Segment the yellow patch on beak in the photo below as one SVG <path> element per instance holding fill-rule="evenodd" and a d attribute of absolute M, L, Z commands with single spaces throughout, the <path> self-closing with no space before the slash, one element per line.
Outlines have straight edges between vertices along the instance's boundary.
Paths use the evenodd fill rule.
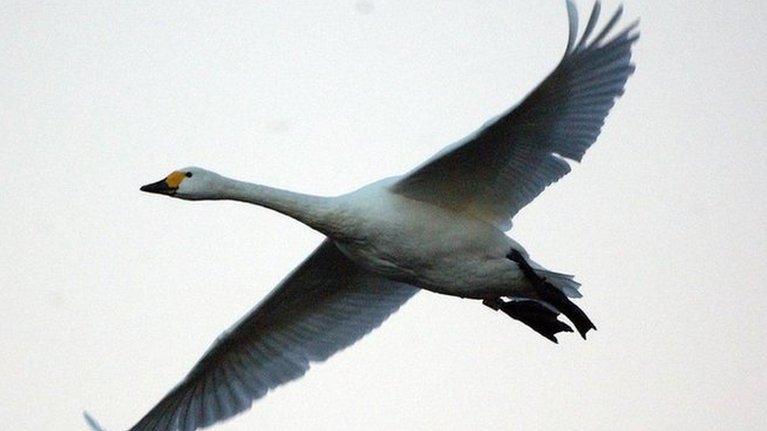
<path fill-rule="evenodd" d="M 174 189 L 178 188 L 181 183 L 185 178 L 185 173 L 179 171 L 175 171 L 166 177 L 165 181 L 169 187 Z"/>

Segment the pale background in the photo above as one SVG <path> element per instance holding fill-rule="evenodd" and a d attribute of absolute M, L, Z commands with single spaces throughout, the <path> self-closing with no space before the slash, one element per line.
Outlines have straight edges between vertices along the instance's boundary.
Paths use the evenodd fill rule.
<path fill-rule="evenodd" d="M 109 430 L 127 429 L 183 376 L 217 335 L 257 302 L 321 240 L 320 235 L 288 218 L 259 208 L 235 203 L 192 203 L 139 193 L 138 187 L 185 165 L 199 165 L 235 177 L 316 194 L 340 194 L 384 176 L 402 173 L 520 99 L 557 63 L 565 45 L 567 28 L 564 1 L 348 1 L 324 2 L 0 2 L 0 317 L 0 428 L 10 430 L 84 430 L 81 411 L 88 408 Z M 473 302 L 421 293 L 369 337 L 256 403 L 253 409 L 214 430 L 527 430 L 766 429 L 766 349 L 767 201 L 764 178 L 767 99 L 765 61 L 767 2 L 625 0 L 627 20 L 641 17 L 642 37 L 635 50 L 638 69 L 584 163 L 520 214 L 512 233 L 539 260 L 554 269 L 577 274 L 586 295 L 580 302 L 600 329 L 586 341 L 567 335 L 555 346 L 517 322 Z M 579 0 L 583 25 L 592 2 Z M 610 13 L 618 2 L 607 1 L 604 10 Z"/>

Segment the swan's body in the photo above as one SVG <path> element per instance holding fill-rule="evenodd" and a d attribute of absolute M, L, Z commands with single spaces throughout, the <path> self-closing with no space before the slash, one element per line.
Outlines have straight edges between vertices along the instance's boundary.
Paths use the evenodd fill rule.
<path fill-rule="evenodd" d="M 406 175 L 382 180 L 337 198 L 310 196 L 231 179 L 200 168 L 183 168 L 141 190 L 189 200 L 237 200 L 279 211 L 325 234 L 328 238 L 253 310 L 219 338 L 186 378 L 130 430 L 192 430 L 217 422 L 242 411 L 273 388 L 301 376 L 313 361 L 321 361 L 373 330 L 420 289 L 483 301 L 486 306 L 503 311 L 556 343 L 555 334 L 573 330 L 556 316 L 564 313 L 583 337 L 595 325 L 568 297 L 579 297 L 578 285 L 571 276 L 549 271 L 531 261 L 522 246 L 506 235 L 512 217 L 544 189 L 570 171 L 567 159 L 579 160 L 598 135 L 604 120 L 633 70 L 630 47 L 637 38 L 632 26 L 609 40 L 605 40 L 621 13 L 616 13 L 602 32 L 589 41 L 600 11 L 597 1 L 581 40 L 576 43 L 577 12 L 569 0 L 570 34 L 566 55 L 555 71 L 517 107 L 492 121 L 467 139 L 451 146 Z"/>
<path fill-rule="evenodd" d="M 334 199 L 338 209 L 337 219 L 343 222 L 332 236 L 340 250 L 356 263 L 367 269 L 391 279 L 408 283 L 437 292 L 469 297 L 480 297 L 480 292 L 496 288 L 508 292 L 510 285 L 523 284 L 524 278 L 516 265 L 505 257 L 516 243 L 497 228 L 479 219 L 394 193 L 389 189 L 397 181 L 397 177 L 371 184 L 357 191 Z"/>

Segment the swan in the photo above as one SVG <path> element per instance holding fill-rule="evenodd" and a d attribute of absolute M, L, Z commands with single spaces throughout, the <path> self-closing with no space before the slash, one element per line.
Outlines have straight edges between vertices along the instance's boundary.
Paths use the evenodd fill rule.
<path fill-rule="evenodd" d="M 571 326 L 557 317 L 563 313 L 583 338 L 595 325 L 569 298 L 580 298 L 579 285 L 572 276 L 548 270 L 532 260 L 523 246 L 506 235 L 514 215 L 550 185 L 570 172 L 570 161 L 579 161 L 597 138 L 606 117 L 634 70 L 630 48 L 638 38 L 637 21 L 613 37 L 607 37 L 622 15 L 620 7 L 599 33 L 592 37 L 602 7 L 596 1 L 582 36 L 578 39 L 578 14 L 572 0 L 566 0 L 570 31 L 564 57 L 552 73 L 518 105 L 489 122 L 472 135 L 448 147 L 405 175 L 382 180 L 337 197 L 313 196 L 232 179 L 198 167 L 179 168 L 161 180 L 141 187 L 142 191 L 185 200 L 234 200 L 265 207 L 293 218 L 327 236 L 317 249 L 244 317 L 222 334 L 180 383 L 129 430 L 194 430 L 226 419 L 245 410 L 272 389 L 302 376 L 313 362 L 323 361 L 372 331 L 421 289 L 468 299 L 514 318 L 555 343 L 560 332 L 573 332 Z M 99 426 L 86 414 L 88 424 L 96 430 Z"/>

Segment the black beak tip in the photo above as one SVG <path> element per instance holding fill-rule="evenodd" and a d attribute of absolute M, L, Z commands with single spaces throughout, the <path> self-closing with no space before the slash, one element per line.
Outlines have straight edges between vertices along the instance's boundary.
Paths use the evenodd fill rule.
<path fill-rule="evenodd" d="M 151 193 L 172 195 L 176 189 L 169 186 L 165 180 L 160 180 L 160 181 L 142 186 L 140 187 L 140 191 Z"/>

